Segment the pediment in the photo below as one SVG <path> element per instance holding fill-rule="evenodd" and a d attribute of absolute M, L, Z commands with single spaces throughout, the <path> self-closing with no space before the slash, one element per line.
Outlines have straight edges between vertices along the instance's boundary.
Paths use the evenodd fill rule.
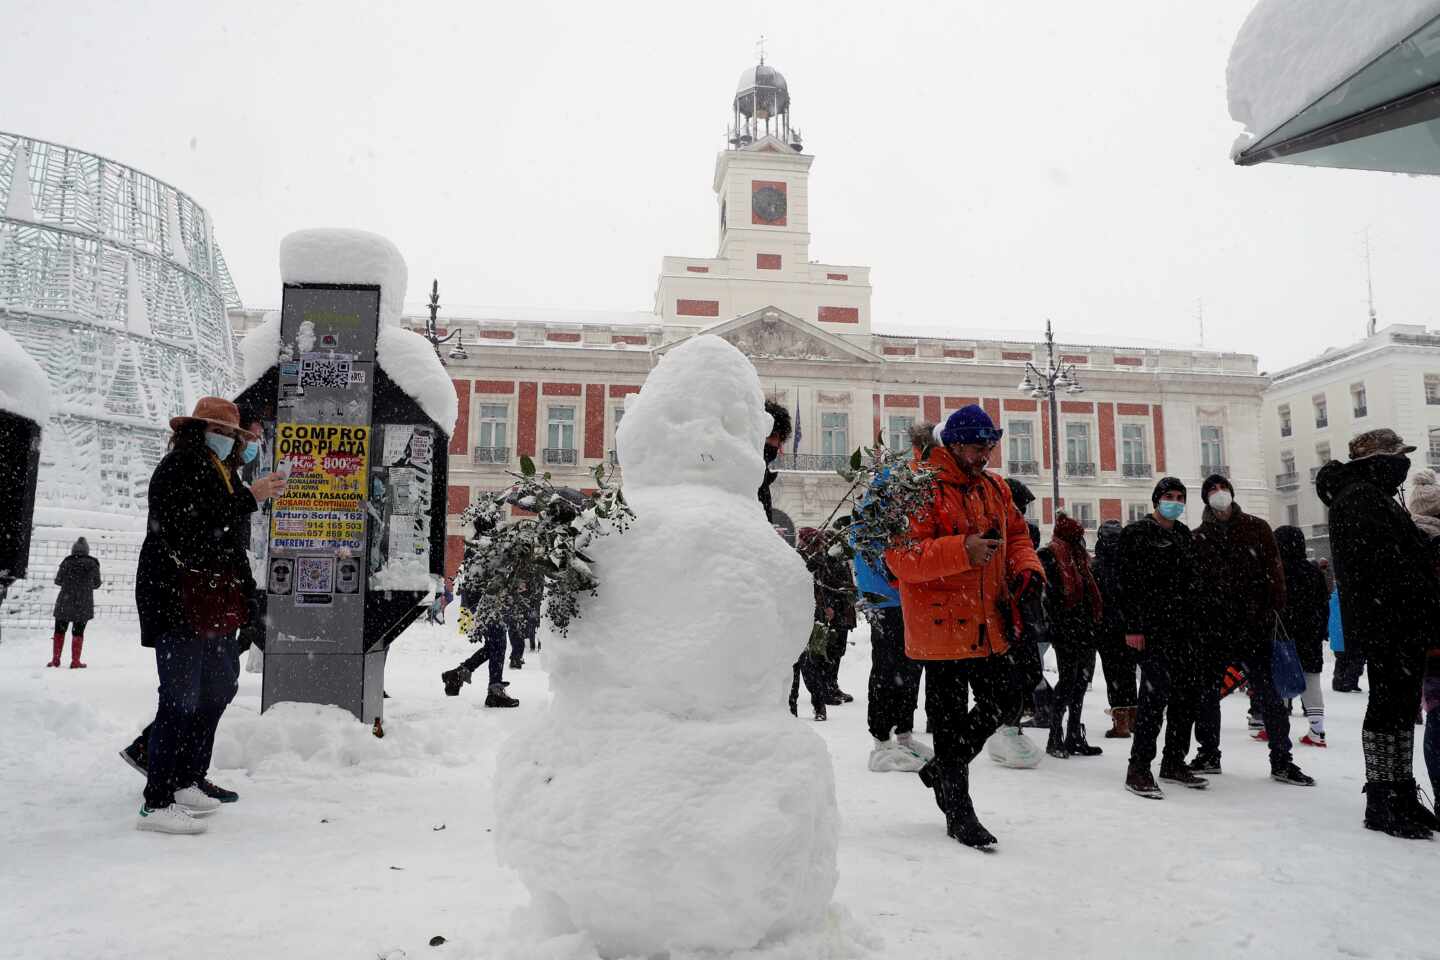
<path fill-rule="evenodd" d="M 882 363 L 883 359 L 872 352 L 856 346 L 781 309 L 771 306 L 705 328 L 697 332 L 720 336 L 752 359 L 778 359 Z M 675 344 L 668 344 L 659 351 L 664 352 Z"/>

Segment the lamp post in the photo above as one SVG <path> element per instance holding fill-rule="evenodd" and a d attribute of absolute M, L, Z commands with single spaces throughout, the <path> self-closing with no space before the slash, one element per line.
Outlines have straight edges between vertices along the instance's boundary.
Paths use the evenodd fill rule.
<path fill-rule="evenodd" d="M 1058 512 L 1060 505 L 1060 466 L 1058 436 L 1059 427 L 1057 393 L 1060 388 L 1070 395 L 1084 393 L 1084 387 L 1079 384 L 1075 364 L 1057 363 L 1051 322 L 1047 319 L 1046 328 L 1047 362 L 1043 371 L 1027 360 L 1025 367 L 1025 378 L 1017 388 L 1036 400 L 1048 400 L 1050 415 L 1050 448 L 1052 463 L 1052 492 L 1054 509 Z"/>
<path fill-rule="evenodd" d="M 432 289 L 428 306 L 429 316 L 426 322 L 424 336 L 431 342 L 437 357 L 443 365 L 445 360 L 440 351 L 440 345 L 448 342 L 460 334 L 459 328 L 450 331 L 442 337 L 437 334 L 437 318 L 440 305 L 438 295 L 438 278 L 432 281 Z M 463 338 L 460 338 L 449 352 L 448 357 L 455 360 L 467 360 L 468 356 L 463 344 Z"/>

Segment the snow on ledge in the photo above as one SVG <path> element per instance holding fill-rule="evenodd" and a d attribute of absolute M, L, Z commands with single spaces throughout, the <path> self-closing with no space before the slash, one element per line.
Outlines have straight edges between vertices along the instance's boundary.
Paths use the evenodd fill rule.
<path fill-rule="evenodd" d="M 1227 79 L 1230 116 L 1246 128 L 1232 148 L 1232 157 L 1272 132 L 1440 14 L 1440 0 L 1259 0 L 1239 31 L 1228 61 Z"/>
<path fill-rule="evenodd" d="M 14 337 L 0 328 L 0 410 L 32 420 L 43 426 L 49 418 L 51 409 L 50 388 L 47 376 L 36 360 L 30 356 Z"/>

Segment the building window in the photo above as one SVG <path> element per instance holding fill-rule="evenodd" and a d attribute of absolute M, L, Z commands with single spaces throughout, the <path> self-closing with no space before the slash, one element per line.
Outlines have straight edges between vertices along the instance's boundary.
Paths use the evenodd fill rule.
<path fill-rule="evenodd" d="M 1280 422 L 1280 435 L 1284 437 L 1292 436 L 1293 430 L 1290 405 L 1286 404 L 1279 406 L 1278 411 Z"/>
<path fill-rule="evenodd" d="M 1067 503 L 1066 512 L 1085 529 L 1090 530 L 1096 528 L 1094 503 L 1080 501 Z"/>
<path fill-rule="evenodd" d="M 850 452 L 848 436 L 848 412 L 821 412 L 822 455 L 848 458 Z"/>
<path fill-rule="evenodd" d="M 1427 374 L 1424 379 L 1426 404 L 1430 405 L 1440 405 L 1440 374 Z"/>
<path fill-rule="evenodd" d="M 618 464 L 618 460 L 616 448 L 618 445 L 615 440 L 618 435 L 618 431 L 625 412 L 624 405 L 612 407 L 612 437 L 611 448 L 608 454 L 609 463 L 613 466 Z"/>
<path fill-rule="evenodd" d="M 1288 475 L 1294 475 L 1296 472 L 1296 463 L 1293 451 L 1286 451 L 1281 453 L 1281 459 L 1282 473 Z"/>
<path fill-rule="evenodd" d="M 1431 428 L 1428 434 L 1428 466 L 1435 468 L 1440 468 L 1440 428 Z"/>
<path fill-rule="evenodd" d="M 1094 476 L 1094 463 L 1091 456 L 1090 435 L 1089 423 L 1072 421 L 1065 424 L 1066 455 L 1066 473 L 1071 476 Z"/>
<path fill-rule="evenodd" d="M 1009 421 L 1006 425 L 1006 436 L 1008 440 L 1008 449 L 1009 471 L 1013 474 L 1031 474 L 1038 475 L 1038 468 L 1034 447 L 1034 427 L 1032 421 L 1025 419 Z"/>
<path fill-rule="evenodd" d="M 1316 451 L 1317 465 L 1311 468 L 1310 477 L 1312 483 L 1320 469 L 1332 459 L 1331 446 L 1328 442 L 1321 442 L 1316 445 Z"/>
<path fill-rule="evenodd" d="M 504 404 L 479 404 L 476 421 L 477 436 L 473 457 L 473 463 L 509 463 L 508 434 L 508 406 Z"/>
<path fill-rule="evenodd" d="M 1311 399 L 1314 407 L 1315 423 L 1317 429 L 1322 429 L 1328 427 L 1328 408 L 1326 398 L 1322 395 L 1318 395 Z"/>
<path fill-rule="evenodd" d="M 547 441 L 545 451 L 545 462 L 552 464 L 572 464 L 576 462 L 575 451 L 575 406 L 553 406 L 548 409 L 547 418 Z"/>
<path fill-rule="evenodd" d="M 1127 523 L 1132 523 L 1141 520 L 1152 512 L 1150 505 L 1142 503 L 1132 503 L 1127 506 Z"/>
<path fill-rule="evenodd" d="M 1219 473 L 1228 475 L 1228 471 L 1224 464 L 1222 428 L 1215 425 L 1204 425 L 1200 427 L 1201 465 L 1201 473 L 1206 476 Z"/>
<path fill-rule="evenodd" d="M 896 452 L 908 450 L 911 446 L 910 433 L 915 421 L 913 416 L 900 416 L 896 415 L 888 417 L 887 424 L 887 443 L 891 450 Z"/>
<path fill-rule="evenodd" d="M 1359 383 L 1351 386 L 1351 391 L 1353 415 L 1355 419 L 1360 419 L 1366 417 L 1368 413 L 1368 409 L 1366 389 L 1364 383 Z"/>
<path fill-rule="evenodd" d="M 1149 477 L 1153 471 L 1148 461 L 1146 438 L 1144 425 L 1139 423 L 1121 423 L 1122 469 L 1124 477 Z"/>
<path fill-rule="evenodd" d="M 1297 504 L 1288 504 L 1286 507 L 1286 524 L 1292 526 L 1299 526 L 1299 509 Z"/>

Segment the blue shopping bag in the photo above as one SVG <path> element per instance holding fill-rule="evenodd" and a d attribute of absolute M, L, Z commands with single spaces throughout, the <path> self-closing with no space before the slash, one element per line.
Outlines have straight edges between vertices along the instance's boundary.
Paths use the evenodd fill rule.
<path fill-rule="evenodd" d="M 1281 699 L 1286 700 L 1297 697 L 1304 693 L 1306 686 L 1305 676 L 1293 641 L 1277 616 L 1274 627 L 1272 649 L 1273 684 Z"/>

